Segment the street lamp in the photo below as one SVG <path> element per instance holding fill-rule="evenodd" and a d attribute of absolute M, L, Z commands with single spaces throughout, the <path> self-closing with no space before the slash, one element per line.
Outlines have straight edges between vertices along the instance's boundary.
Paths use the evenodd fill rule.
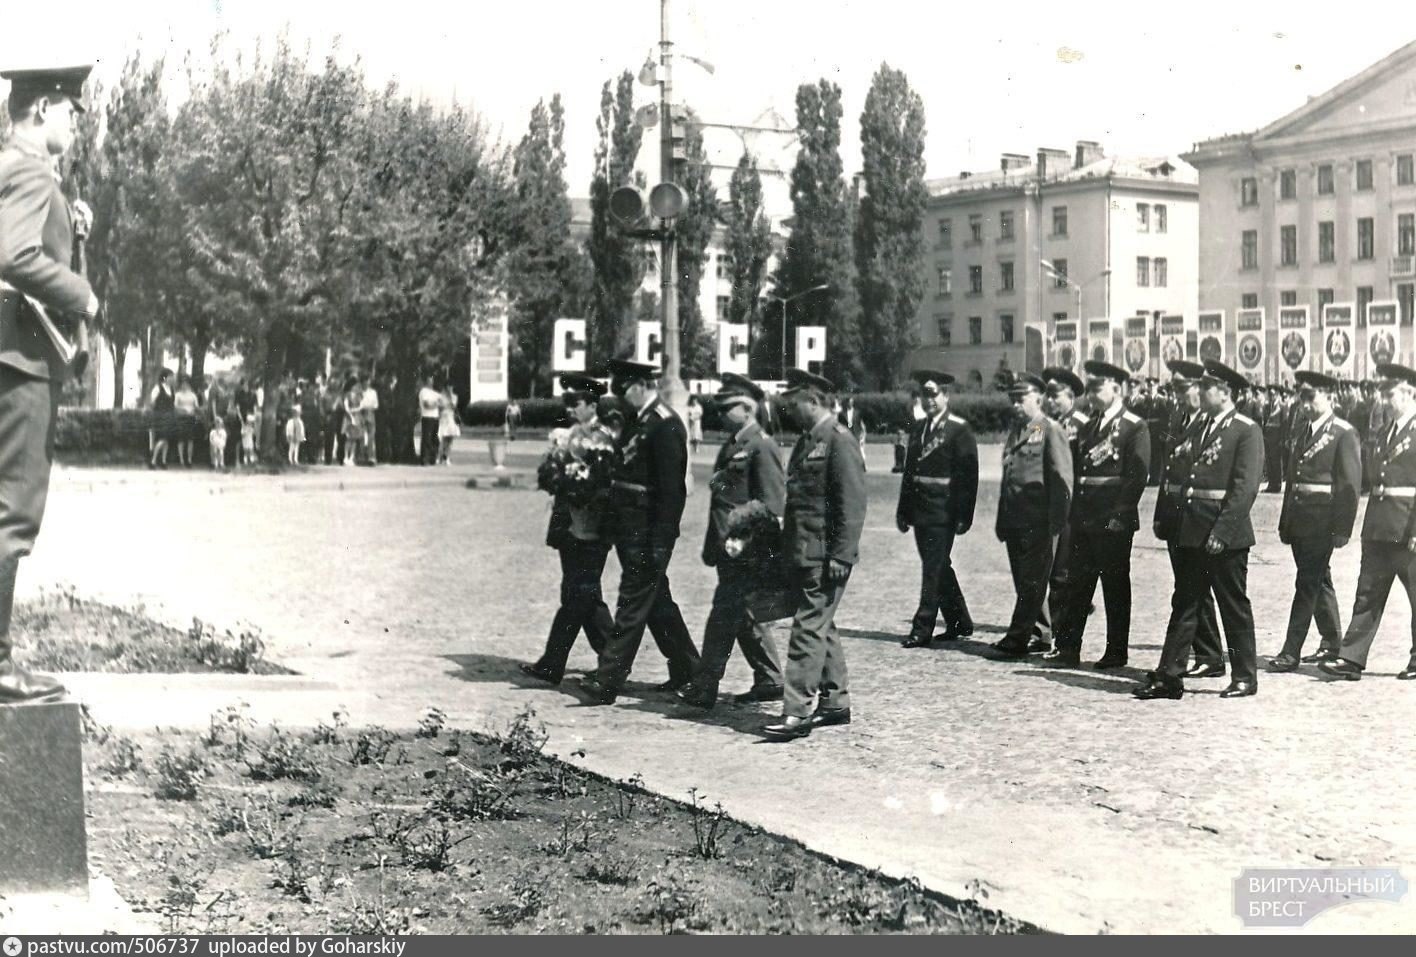
<path fill-rule="evenodd" d="M 830 283 L 822 283 L 784 298 L 769 294 L 768 299 L 782 304 L 782 320 L 780 370 L 781 377 L 785 379 L 787 348 L 788 304 L 797 299 L 816 292 L 830 289 Z"/>
<path fill-rule="evenodd" d="M 1059 270 L 1053 262 L 1043 258 L 1039 264 L 1045 272 L 1054 279 L 1059 280 L 1076 291 L 1077 299 L 1077 319 L 1079 323 L 1083 320 L 1082 309 L 1082 295 L 1085 284 L 1077 283 L 1065 272 Z M 1108 268 L 1103 270 L 1089 280 L 1087 284 L 1110 275 L 1112 270 Z"/>

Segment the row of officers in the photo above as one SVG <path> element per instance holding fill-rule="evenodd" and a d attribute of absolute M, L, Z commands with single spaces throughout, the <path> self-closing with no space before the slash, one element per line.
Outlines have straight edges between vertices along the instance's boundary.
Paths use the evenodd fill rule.
<path fill-rule="evenodd" d="M 781 717 L 762 729 L 769 740 L 793 740 L 851 720 L 848 671 L 835 620 L 857 563 L 866 510 L 865 467 L 859 444 L 833 412 L 834 384 L 805 370 L 789 370 L 784 398 L 799 437 L 784 466 L 776 443 L 758 424 L 765 396 L 751 380 L 729 375 L 714 399 L 730 434 L 715 460 L 702 560 L 718 574 L 700 651 L 674 599 L 667 575 L 686 502 L 687 434 L 683 422 L 658 396 L 656 367 L 616 360 L 609 387 L 629 406 L 623 429 L 613 433 L 598 417 L 606 386 L 586 376 L 561 377 L 574 433 L 615 447 L 615 472 L 606 496 L 582 506 L 555 501 L 548 538 L 562 562 L 561 602 L 542 656 L 521 669 L 535 679 L 559 685 L 577 635 L 583 630 L 599 660 L 579 686 L 592 703 L 611 704 L 622 694 L 646 629 L 668 663 L 669 680 L 658 688 L 700 708 L 713 708 L 731 651 L 740 647 L 755 679 L 738 701 L 783 701 Z M 1131 606 L 1130 554 L 1150 473 L 1148 421 L 1126 407 L 1127 372 L 1106 363 L 1090 362 L 1085 382 L 1065 368 L 1016 377 L 1009 391 L 1016 419 L 1005 443 L 995 533 L 1005 546 L 1015 587 L 1012 618 L 992 653 L 1008 660 L 1039 653 L 1050 667 L 1080 668 L 1085 630 L 1099 583 L 1106 613 L 1105 651 L 1091 666 L 1107 671 L 1128 664 Z M 1332 552 L 1347 545 L 1355 525 L 1363 470 L 1357 431 L 1333 410 L 1337 381 L 1316 373 L 1298 373 L 1302 407 L 1288 460 L 1278 535 L 1292 549 L 1297 575 L 1285 644 L 1268 668 L 1284 673 L 1309 660 L 1336 679 L 1360 680 L 1392 583 L 1399 579 L 1416 607 L 1416 371 L 1387 364 L 1380 388 L 1392 418 L 1371 454 L 1371 496 L 1361 534 L 1361 568 L 1352 618 L 1344 635 L 1330 570 Z M 1159 665 L 1133 693 L 1140 699 L 1181 698 L 1186 678 L 1231 677 L 1224 698 L 1256 695 L 1258 671 L 1254 621 L 1247 591 L 1248 554 L 1256 539 L 1250 516 L 1265 471 L 1263 426 L 1234 407 L 1248 380 L 1223 364 L 1176 362 L 1172 387 L 1185 400 L 1171 416 L 1152 528 L 1167 544 L 1174 575 L 1171 612 Z M 972 528 L 979 489 L 978 443 L 965 420 L 948 412 L 950 377 L 940 371 L 915 371 L 925 416 L 912 431 L 898 493 L 895 525 L 914 539 L 922 570 L 919 601 L 903 646 L 917 648 L 969 637 L 975 625 L 952 562 L 954 542 Z M 755 502 L 777 519 L 772 572 L 733 548 L 727 534 L 733 515 Z M 791 630 L 785 663 L 774 648 L 762 591 L 767 581 L 784 581 Z M 622 569 L 615 613 L 603 601 L 600 580 L 612 546 Z M 1322 640 L 1316 653 L 1303 658 L 1303 647 L 1314 620 Z M 1416 679 L 1416 629 L 1411 659 L 1398 678 Z"/>

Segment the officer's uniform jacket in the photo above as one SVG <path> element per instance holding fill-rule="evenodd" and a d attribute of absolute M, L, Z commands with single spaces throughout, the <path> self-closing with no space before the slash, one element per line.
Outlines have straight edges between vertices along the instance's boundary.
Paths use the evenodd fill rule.
<path fill-rule="evenodd" d="M 1073 526 L 1091 531 L 1104 530 L 1113 519 L 1119 520 L 1127 532 L 1135 532 L 1139 527 L 1138 503 L 1146 488 L 1149 476 L 1150 436 L 1148 423 L 1135 413 L 1124 408 L 1108 421 L 1103 413 L 1097 413 L 1089 426 L 1080 431 L 1075 449 L 1076 482 L 1070 516 Z"/>
<path fill-rule="evenodd" d="M 849 565 L 855 565 L 866 511 L 865 466 L 858 442 L 846 427 L 831 417 L 820 421 L 798 439 L 789 460 L 783 534 L 783 548 L 790 566 L 801 568 L 824 564 L 829 559 Z"/>
<path fill-rule="evenodd" d="M 8 288 L 0 287 L 0 362 L 35 378 L 46 379 L 63 375 L 64 364 L 21 294 L 27 294 L 46 306 L 57 323 L 86 311 L 91 295 L 90 283 L 69 268 L 74 256 L 71 212 L 48 156 L 17 140 L 11 140 L 0 152 L 0 279 Z"/>
<path fill-rule="evenodd" d="M 1403 427 L 1399 427 L 1393 439 L 1389 439 L 1390 424 L 1383 432 L 1373 435 L 1373 446 L 1370 483 L 1371 487 L 1362 533 L 1362 541 L 1407 543 L 1416 533 L 1416 416 L 1412 416 Z"/>
<path fill-rule="evenodd" d="M 719 449 L 709 484 L 711 495 L 708 524 L 702 554 L 703 563 L 713 567 L 727 558 L 724 548 L 729 515 L 734 508 L 752 501 L 763 502 L 775 516 L 781 517 L 785 509 L 785 476 L 775 441 L 768 437 L 756 421 L 751 421 Z"/>
<path fill-rule="evenodd" d="M 1280 540 L 1285 543 L 1308 538 L 1350 538 L 1355 521 L 1361 482 L 1361 451 L 1356 429 L 1334 413 L 1328 416 L 1311 437 L 1304 435 L 1294 443 L 1290 459 L 1283 503 L 1278 526 Z"/>
<path fill-rule="evenodd" d="M 1082 431 L 1091 421 L 1089 417 L 1075 408 L 1056 419 L 1061 426 L 1075 456 L 1078 440 Z"/>
<path fill-rule="evenodd" d="M 1003 470 L 995 531 L 1000 540 L 1021 532 L 1039 533 L 1045 530 L 1050 535 L 1057 536 L 1067 522 L 1071 503 L 1074 474 L 1071 451 L 1062 427 L 1050 418 L 1043 416 L 1034 421 L 1014 427 L 1004 447 Z"/>
<path fill-rule="evenodd" d="M 562 495 L 557 495 L 553 501 L 546 542 L 549 547 L 562 549 L 580 542 L 600 541 L 604 533 L 605 515 L 610 494 L 608 489 L 587 504 L 574 506 Z M 583 461 L 585 453 L 594 448 L 607 450 L 611 455 L 616 454 L 612 433 L 596 419 L 587 425 L 577 422 L 571 426 L 567 440 L 573 454 Z"/>
<path fill-rule="evenodd" d="M 969 425 L 959 416 L 948 414 L 939 417 L 933 431 L 926 437 L 929 420 L 922 420 L 913 427 L 907 448 L 897 507 L 897 520 L 913 527 L 958 526 L 969 527 L 973 521 L 978 489 L 978 457 L 976 440 Z"/>
<path fill-rule="evenodd" d="M 1226 549 L 1250 548 L 1255 541 L 1250 512 L 1260 488 L 1264 462 L 1264 441 L 1261 427 L 1252 419 L 1234 410 L 1223 414 L 1217 428 L 1206 438 L 1210 417 L 1198 419 L 1177 448 L 1171 462 L 1182 460 L 1185 467 L 1167 472 L 1165 485 L 1157 502 L 1156 522 L 1159 536 L 1180 547 L 1201 548 L 1212 534 Z"/>
<path fill-rule="evenodd" d="M 655 397 L 627 427 L 621 436 L 618 461 L 611 487 L 613 533 L 616 544 L 667 547 L 677 540 L 686 497 L 687 433 L 684 424 L 674 411 Z"/>

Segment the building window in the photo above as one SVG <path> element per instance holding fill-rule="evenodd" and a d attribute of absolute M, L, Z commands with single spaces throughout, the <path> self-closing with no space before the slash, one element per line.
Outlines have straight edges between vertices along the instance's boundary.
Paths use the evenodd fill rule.
<path fill-rule="evenodd" d="M 1014 316 L 1011 314 L 1000 314 L 1000 332 L 1002 344 L 1012 344 L 1014 341 Z"/>
<path fill-rule="evenodd" d="M 716 315 L 718 322 L 723 323 L 728 321 L 731 302 L 731 296 L 720 295 L 716 297 Z"/>
<path fill-rule="evenodd" d="M 1257 230 L 1246 230 L 1242 232 L 1241 249 L 1241 268 L 1247 270 L 1258 269 L 1258 235 Z"/>
<path fill-rule="evenodd" d="M 1010 261 L 1000 263 L 1001 291 L 1008 292 L 1014 291 L 1015 286 L 1014 275 L 1014 263 Z"/>
<path fill-rule="evenodd" d="M 999 216 L 1000 240 L 1005 241 L 1011 241 L 1014 237 L 1014 215 L 1012 211 L 1002 211 Z"/>
<path fill-rule="evenodd" d="M 1153 208 L 1156 233 L 1167 233 L 1168 229 L 1168 214 L 1167 206 L 1162 204 L 1156 204 Z"/>
<path fill-rule="evenodd" d="M 1320 195 L 1330 195 L 1334 193 L 1334 187 L 1333 166 L 1330 164 L 1322 164 L 1317 167 L 1317 193 Z"/>
<path fill-rule="evenodd" d="M 731 254 L 725 252 L 720 254 L 717 258 L 716 263 L 716 279 L 724 281 L 732 281 L 733 260 Z"/>
<path fill-rule="evenodd" d="M 1355 190 L 1364 191 L 1373 189 L 1372 161 L 1368 159 L 1366 160 L 1358 160 L 1355 165 Z"/>
<path fill-rule="evenodd" d="M 1368 307 L 1373 300 L 1374 296 L 1374 289 L 1370 286 L 1361 286 L 1356 288 L 1357 320 L 1358 326 L 1365 326 L 1366 324 Z"/>
<path fill-rule="evenodd" d="M 952 270 L 947 267 L 939 267 L 937 271 L 938 275 L 938 286 L 937 293 L 941 296 L 949 296 L 952 292 Z"/>
<path fill-rule="evenodd" d="M 1241 308 L 1246 309 L 1251 309 L 1258 308 L 1258 293 L 1246 293 L 1241 295 Z"/>
<path fill-rule="evenodd" d="M 952 339 L 952 324 L 953 318 L 951 314 L 941 314 L 936 317 L 939 344 L 943 346 L 947 346 L 951 345 Z"/>
<path fill-rule="evenodd" d="M 1398 215 L 1397 247 L 1398 255 L 1408 256 L 1416 255 L 1416 214 L 1407 213 Z"/>
<path fill-rule="evenodd" d="M 1296 290 L 1282 290 L 1280 293 L 1280 306 L 1297 306 L 1297 294 Z"/>
<path fill-rule="evenodd" d="M 970 239 L 970 243 L 981 243 L 983 239 L 983 223 L 981 214 L 973 214 L 969 216 Z"/>
<path fill-rule="evenodd" d="M 1166 258 L 1158 257 L 1153 260 L 1153 266 L 1154 278 L 1153 285 L 1158 288 L 1165 288 L 1168 284 L 1168 262 Z"/>
<path fill-rule="evenodd" d="M 1068 227 L 1067 206 L 1054 206 L 1052 209 L 1052 235 L 1058 237 L 1067 236 L 1068 232 Z"/>
<path fill-rule="evenodd" d="M 1150 284 L 1150 261 L 1149 257 L 1137 257 L 1136 264 L 1136 283 L 1138 287 L 1148 287 Z"/>
<path fill-rule="evenodd" d="M 1067 259 L 1063 258 L 1056 258 L 1051 261 L 1053 266 L 1054 277 L 1053 288 L 1058 289 L 1063 289 L 1067 287 L 1068 265 Z"/>
<path fill-rule="evenodd" d="M 1409 186 L 1416 182 L 1416 172 L 1413 168 L 1413 154 L 1399 154 L 1395 159 L 1396 173 L 1396 182 L 1398 186 Z"/>
<path fill-rule="evenodd" d="M 1241 206 L 1249 207 L 1258 205 L 1258 188 L 1256 178 L 1250 177 L 1246 177 L 1241 180 Z"/>
<path fill-rule="evenodd" d="M 1321 221 L 1318 225 L 1318 262 L 1323 263 L 1331 263 L 1335 261 L 1335 224 L 1331 221 Z"/>
<path fill-rule="evenodd" d="M 1335 300 L 1334 290 L 1330 288 L 1320 288 L 1318 291 L 1318 313 L 1320 317 L 1323 309 L 1326 305 L 1333 303 Z"/>
<path fill-rule="evenodd" d="M 1068 318 L 1068 314 L 1065 312 L 1054 312 L 1051 319 L 1055 322 L 1065 322 Z"/>
<path fill-rule="evenodd" d="M 1357 220 L 1357 259 L 1362 260 L 1372 260 L 1374 256 L 1374 219 L 1369 217 L 1362 217 Z"/>
<path fill-rule="evenodd" d="M 982 317 L 969 317 L 969 345 L 982 345 Z"/>
<path fill-rule="evenodd" d="M 1399 306 L 1400 321 L 1402 325 L 1413 325 L 1413 312 L 1416 308 L 1416 284 L 1410 283 L 1403 283 L 1397 285 L 1397 298 Z"/>
<path fill-rule="evenodd" d="M 1297 237 L 1296 226 L 1290 225 L 1280 227 L 1280 266 L 1293 266 L 1297 264 Z"/>
<path fill-rule="evenodd" d="M 1143 203 L 1136 204 L 1137 216 L 1137 227 L 1139 232 L 1150 232 L 1150 208 L 1149 204 Z"/>
<path fill-rule="evenodd" d="M 969 282 L 970 286 L 969 291 L 971 295 L 981 295 L 983 291 L 983 270 L 982 266 L 969 266 Z"/>
<path fill-rule="evenodd" d="M 952 219 L 947 217 L 939 219 L 938 226 L 938 238 L 937 243 L 939 247 L 946 248 L 952 248 Z"/>
<path fill-rule="evenodd" d="M 1296 170 L 1291 169 L 1280 170 L 1279 181 L 1279 196 L 1280 200 L 1291 200 L 1296 199 Z"/>

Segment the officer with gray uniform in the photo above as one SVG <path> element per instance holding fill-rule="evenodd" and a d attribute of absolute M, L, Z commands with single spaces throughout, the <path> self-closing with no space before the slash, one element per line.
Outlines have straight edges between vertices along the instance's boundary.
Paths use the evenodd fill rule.
<path fill-rule="evenodd" d="M 53 699 L 65 691 L 56 679 L 30 672 L 13 661 L 10 627 L 19 558 L 31 552 L 44 515 L 54 447 L 53 438 L 60 393 L 70 368 L 45 327 L 45 318 L 61 323 L 98 312 L 98 302 L 85 278 L 72 269 L 74 230 L 87 231 L 87 210 L 71 209 L 60 188 L 54 165 L 74 141 L 74 112 L 82 112 L 82 86 L 92 66 L 0 72 L 11 84 L 7 105 L 12 125 L 10 139 L 0 151 L 0 703 Z"/>
<path fill-rule="evenodd" d="M 857 562 L 866 509 L 865 466 L 858 441 L 831 411 L 834 386 L 827 378 L 799 369 L 788 369 L 786 393 L 800 436 L 789 458 L 783 544 L 798 604 L 792 625 L 785 677 L 784 713 L 781 720 L 763 729 L 767 739 L 785 741 L 805 737 L 815 728 L 850 723 L 851 715 L 846 663 L 834 620 L 853 567 Z"/>
<path fill-rule="evenodd" d="M 1048 385 L 1044 406 L 1046 414 L 1061 425 L 1068 440 L 1075 468 L 1077 464 L 1077 443 L 1082 430 L 1091 421 L 1080 405 L 1088 400 L 1085 384 L 1075 372 L 1064 367 L 1049 367 L 1042 370 L 1041 377 Z M 1041 653 L 1052 651 L 1058 620 L 1062 613 L 1069 581 L 1069 566 L 1071 550 L 1071 521 L 1059 533 L 1057 549 L 1050 578 L 1047 599 L 1035 630 L 1036 637 L 1029 651 Z"/>

